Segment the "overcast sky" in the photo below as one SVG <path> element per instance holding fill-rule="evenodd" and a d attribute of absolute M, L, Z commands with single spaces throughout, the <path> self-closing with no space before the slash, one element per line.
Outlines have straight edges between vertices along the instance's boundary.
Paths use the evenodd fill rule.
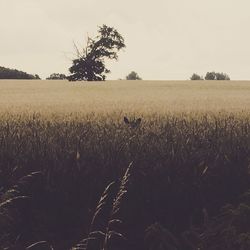
<path fill-rule="evenodd" d="M 105 24 L 116 28 L 125 39 L 126 49 L 120 52 L 118 62 L 111 62 L 107 63 L 111 71 L 107 79 L 124 78 L 130 71 L 134 70 L 144 79 L 166 80 L 171 79 L 188 79 L 194 71 L 203 75 L 208 71 L 228 72 L 232 79 L 250 79 L 250 0 L 143 0 L 36 0 L 0 0 L 0 66 L 15 68 L 34 74 L 39 74 L 43 79 L 55 72 L 68 74 L 68 69 L 71 65 L 71 61 L 74 57 L 73 41 L 80 46 L 84 46 L 86 42 L 86 35 L 93 36 L 97 35 L 98 26 Z"/>

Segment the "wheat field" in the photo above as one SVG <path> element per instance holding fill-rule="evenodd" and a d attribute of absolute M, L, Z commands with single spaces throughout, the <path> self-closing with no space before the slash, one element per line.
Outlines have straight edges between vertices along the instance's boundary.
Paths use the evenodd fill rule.
<path fill-rule="evenodd" d="M 98 83 L 70 83 L 66 81 L 23 81 L 1 80 L 0 86 L 0 249 L 97 250 L 105 249 L 114 250 L 166 250 L 191 250 L 250 249 L 250 190 L 250 81 L 110 81 Z"/>
<path fill-rule="evenodd" d="M 110 113 L 114 112 L 151 114 L 154 113 L 162 114 L 170 112 L 212 112 L 221 111 L 234 112 L 249 111 L 250 107 L 250 82 L 246 81 L 141 81 L 107 81 L 103 83 L 95 83 L 97 82 L 85 83 L 80 82 L 72 83 L 66 81 L 0 80 L 0 113 L 8 111 L 13 112 L 37 112 L 50 114 L 54 112 L 63 114 L 72 113 Z"/>

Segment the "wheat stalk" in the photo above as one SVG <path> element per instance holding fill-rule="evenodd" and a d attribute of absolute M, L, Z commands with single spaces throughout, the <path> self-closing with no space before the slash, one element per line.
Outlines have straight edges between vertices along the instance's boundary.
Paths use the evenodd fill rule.
<path fill-rule="evenodd" d="M 119 186 L 118 192 L 113 202 L 113 204 L 112 209 L 110 214 L 110 218 L 108 222 L 105 234 L 102 250 L 107 250 L 108 248 L 108 243 L 112 236 L 116 235 L 117 236 L 124 239 L 126 238 L 120 233 L 110 229 L 114 223 L 121 223 L 123 222 L 119 219 L 116 219 L 115 217 L 119 211 L 120 209 L 121 204 L 124 198 L 124 196 L 127 192 L 128 185 L 131 173 L 130 173 L 133 163 L 134 162 L 131 162 L 128 167 L 121 181 L 120 188 Z"/>
<path fill-rule="evenodd" d="M 45 249 L 46 246 L 46 249 L 50 250 L 54 250 L 54 248 L 46 241 L 40 241 L 35 243 L 34 243 L 31 245 L 25 248 L 27 249 L 24 250 L 30 250 L 35 249 L 33 250 L 37 249 L 38 250 L 42 248 L 43 249 Z"/>
<path fill-rule="evenodd" d="M 98 237 L 100 238 L 105 236 L 105 233 L 100 230 L 94 230 L 97 218 L 101 215 L 106 206 L 108 205 L 109 201 L 112 197 L 112 189 L 114 186 L 115 182 L 111 182 L 105 189 L 101 196 L 101 197 L 98 203 L 93 216 L 92 219 L 90 226 L 88 237 L 80 241 L 80 243 L 79 243 L 70 250 L 85 250 L 89 249 L 89 243 L 93 241 L 98 239 Z"/>

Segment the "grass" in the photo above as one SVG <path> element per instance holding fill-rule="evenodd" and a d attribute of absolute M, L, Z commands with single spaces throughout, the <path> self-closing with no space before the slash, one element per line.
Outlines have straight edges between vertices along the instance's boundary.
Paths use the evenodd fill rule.
<path fill-rule="evenodd" d="M 73 246 L 81 247 L 85 239 L 96 239 L 95 248 L 88 242 L 87 249 L 195 249 L 249 249 L 249 226 L 246 222 L 250 213 L 248 196 L 250 187 L 249 177 L 250 135 L 249 97 L 250 84 L 246 82 L 132 82 L 119 81 L 100 84 L 73 84 L 62 81 L 0 81 L 1 118 L 0 123 L 0 228 L 1 235 L 0 242 L 1 248 L 34 249 L 40 246 L 48 246 L 44 249 L 69 249 Z M 137 126 L 131 126 L 123 121 L 125 115 L 132 121 L 140 117 L 141 121 Z M 223 228 L 223 233 L 218 233 L 218 228 Z M 133 167 L 127 169 L 132 161 Z M 93 232 L 100 234 L 94 237 Z"/>

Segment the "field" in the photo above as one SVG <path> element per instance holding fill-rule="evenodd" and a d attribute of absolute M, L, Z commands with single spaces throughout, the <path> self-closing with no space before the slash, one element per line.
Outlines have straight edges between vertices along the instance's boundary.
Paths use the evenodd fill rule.
<path fill-rule="evenodd" d="M 104 83 L 92 83 L 88 84 L 74 83 L 70 83 L 66 81 L 26 81 L 0 80 L 0 112 L 4 112 L 7 110 L 14 112 L 19 112 L 24 111 L 46 113 L 61 113 L 64 115 L 72 112 L 89 113 L 100 113 L 105 114 L 114 112 L 131 113 L 138 113 L 142 115 L 155 113 L 162 114 L 169 112 L 196 112 L 225 111 L 232 112 L 249 110 L 250 106 L 250 82 L 244 81 L 214 81 L 167 81 L 108 81 Z"/>
<path fill-rule="evenodd" d="M 244 81 L 168 81 L 108 81 L 104 83 L 70 83 L 66 81 L 10 81 L 2 80 L 0 84 L 0 243 L 0 249 L 70 249 L 117 250 L 121 249 L 174 250 L 185 249 L 189 250 L 250 249 L 250 161 L 250 82 Z M 124 116 L 128 117 L 129 123 L 124 121 Z"/>

